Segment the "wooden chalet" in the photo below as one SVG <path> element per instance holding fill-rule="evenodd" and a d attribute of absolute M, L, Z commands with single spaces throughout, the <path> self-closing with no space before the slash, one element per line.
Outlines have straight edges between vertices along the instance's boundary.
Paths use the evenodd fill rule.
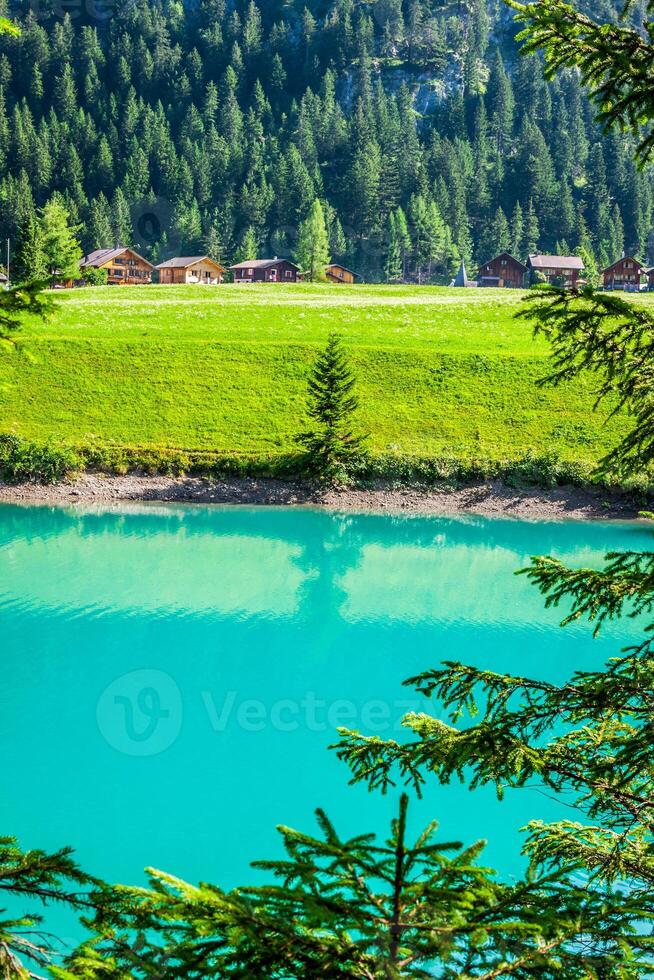
<path fill-rule="evenodd" d="M 341 284 L 354 284 L 362 280 L 362 277 L 358 274 L 337 263 L 332 263 L 325 267 L 325 273 L 328 281 Z"/>
<path fill-rule="evenodd" d="M 271 282 L 297 282 L 300 277 L 300 268 L 289 260 L 276 257 L 272 259 L 252 259 L 230 266 L 230 270 L 233 274 L 235 283 Z"/>
<path fill-rule="evenodd" d="M 508 252 L 504 252 L 480 266 L 478 272 L 478 287 L 493 288 L 524 288 L 528 271 L 527 267 Z"/>
<path fill-rule="evenodd" d="M 81 269 L 89 268 L 106 269 L 108 284 L 116 285 L 125 284 L 142 284 L 151 282 L 154 266 L 131 248 L 118 246 L 113 248 L 96 250 L 83 258 L 79 265 Z"/>
<path fill-rule="evenodd" d="M 222 282 L 226 269 L 207 256 L 196 256 L 192 257 L 178 257 L 172 258 L 156 266 L 160 284 L 201 284 L 214 285 Z"/>
<path fill-rule="evenodd" d="M 527 267 L 531 275 L 540 275 L 547 283 L 555 285 L 560 283 L 569 288 L 576 288 L 579 284 L 581 274 L 585 268 L 582 259 L 577 256 L 560 256 L 535 254 L 529 256 L 527 260 Z"/>
<path fill-rule="evenodd" d="M 630 256 L 623 257 L 603 271 L 604 288 L 608 290 L 640 291 L 642 278 L 647 271 L 639 261 Z"/>

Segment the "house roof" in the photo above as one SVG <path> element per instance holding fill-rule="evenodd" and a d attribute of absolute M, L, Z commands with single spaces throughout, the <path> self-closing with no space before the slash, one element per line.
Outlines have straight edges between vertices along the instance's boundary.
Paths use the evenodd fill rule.
<path fill-rule="evenodd" d="M 510 253 L 506 252 L 502 252 L 490 259 L 480 264 L 480 268 L 487 265 L 490 265 L 500 259 L 506 258 L 510 259 L 518 265 L 526 272 L 527 270 L 527 266 Z"/>
<path fill-rule="evenodd" d="M 249 268 L 259 268 L 263 269 L 284 263 L 289 264 L 299 271 L 299 266 L 288 259 L 276 257 L 272 259 L 252 259 L 230 266 L 230 270 L 235 270 Z"/>
<path fill-rule="evenodd" d="M 325 267 L 325 271 L 328 272 L 333 269 L 340 269 L 351 274 L 352 275 L 357 278 L 362 278 L 359 274 L 339 263 L 330 263 Z"/>
<path fill-rule="evenodd" d="M 636 259 L 631 256 L 627 255 L 613 263 L 603 270 L 602 270 L 604 274 L 609 272 L 624 262 L 629 261 L 633 263 L 644 272 L 647 271 L 642 264 Z"/>
<path fill-rule="evenodd" d="M 118 246 L 113 248 L 98 249 L 90 253 L 83 258 L 80 263 L 80 267 L 101 267 L 112 261 L 124 253 L 129 252 L 137 257 L 151 268 L 155 267 L 133 249 L 129 247 Z"/>
<path fill-rule="evenodd" d="M 537 269 L 544 268 L 562 269 L 583 271 L 585 267 L 582 259 L 577 256 L 563 256 L 535 254 L 529 256 L 528 262 L 532 267 Z"/>
<path fill-rule="evenodd" d="M 215 266 L 216 268 L 223 269 L 221 265 L 209 257 L 205 255 L 203 256 L 181 257 L 174 257 L 161 263 L 156 266 L 157 269 L 176 268 L 180 268 L 184 269 L 203 261 L 208 262 Z"/>
<path fill-rule="evenodd" d="M 4 273 L 0 271 L 0 282 L 6 282 L 8 281 L 8 277 Z"/>

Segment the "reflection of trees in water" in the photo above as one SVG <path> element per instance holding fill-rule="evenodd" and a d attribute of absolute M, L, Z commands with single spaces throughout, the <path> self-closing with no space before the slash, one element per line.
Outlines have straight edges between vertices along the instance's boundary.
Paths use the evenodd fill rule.
<path fill-rule="evenodd" d="M 414 548 L 447 548 L 461 545 L 473 548 L 514 550 L 519 557 L 571 549 L 578 544 L 602 553 L 611 549 L 618 533 L 623 546 L 625 534 L 642 535 L 641 528 L 584 523 L 577 533 L 562 533 L 561 524 L 487 519 L 470 516 L 452 518 L 398 515 L 338 513 L 301 508 L 237 507 L 214 508 L 210 506 L 154 505 L 151 510 L 143 505 L 112 510 L 91 510 L 46 506 L 3 505 L 0 509 L 0 549 L 16 540 L 44 540 L 72 531 L 82 538 L 121 535 L 143 537 L 162 535 L 178 536 L 211 535 L 250 538 L 255 537 L 288 542 L 301 550 L 301 557 L 293 559 L 306 575 L 302 603 L 303 615 L 310 613 L 315 621 L 327 609 L 338 609 L 344 597 L 342 582 L 346 574 L 359 566 L 365 546 L 373 544 L 388 548 L 404 545 Z M 221 568 L 207 568 L 206 575 L 221 574 Z"/>
<path fill-rule="evenodd" d="M 340 583 L 347 572 L 360 565 L 363 543 L 362 534 L 356 532 L 356 518 L 351 515 L 311 513 L 310 517 L 319 518 L 304 527 L 312 532 L 301 536 L 302 556 L 296 562 L 305 574 L 300 603 L 302 618 L 311 620 L 315 634 L 312 638 L 313 643 L 320 635 L 321 624 L 336 622 L 335 613 L 341 606 L 345 593 Z"/>

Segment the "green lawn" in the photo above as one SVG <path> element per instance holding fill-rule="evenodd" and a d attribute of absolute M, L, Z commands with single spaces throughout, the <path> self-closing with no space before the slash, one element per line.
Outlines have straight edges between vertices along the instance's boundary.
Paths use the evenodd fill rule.
<path fill-rule="evenodd" d="M 556 449 L 563 458 L 592 462 L 617 440 L 625 423 L 592 413 L 592 387 L 589 381 L 553 390 L 537 388 L 536 381 L 547 371 L 547 345 L 532 338 L 529 326 L 514 319 L 522 294 L 511 291 L 462 291 L 443 288 L 233 285 L 218 287 L 102 287 L 56 293 L 57 311 L 51 322 L 24 327 L 17 350 L 0 353 L 0 429 L 42 442 L 50 438 L 77 446 L 117 446 L 147 449 L 217 450 L 221 452 L 259 454 L 289 449 L 302 422 L 306 375 L 320 345 L 332 329 L 340 330 L 349 347 L 358 379 L 362 426 L 370 432 L 372 449 L 423 455 L 449 453 L 464 457 L 515 458 L 527 450 Z"/>

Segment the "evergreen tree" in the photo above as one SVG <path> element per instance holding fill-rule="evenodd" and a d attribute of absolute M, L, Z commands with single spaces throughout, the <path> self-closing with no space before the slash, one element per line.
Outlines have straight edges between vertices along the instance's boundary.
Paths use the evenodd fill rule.
<path fill-rule="evenodd" d="M 234 256 L 234 262 L 237 263 L 251 259 L 256 258 L 259 245 L 258 239 L 255 231 L 251 226 L 244 230 Z"/>
<path fill-rule="evenodd" d="M 116 241 L 113 229 L 111 208 L 104 194 L 100 193 L 97 198 L 92 201 L 90 208 L 90 225 L 88 230 L 87 253 L 97 248 L 112 248 Z"/>
<path fill-rule="evenodd" d="M 0 239 L 15 238 L 28 216 L 57 192 L 63 195 L 73 221 L 82 225 L 85 251 L 106 240 L 105 208 L 95 207 L 101 193 L 111 203 L 113 242 L 139 245 L 150 257 L 173 248 L 200 249 L 210 221 L 220 221 L 220 236 L 230 256 L 241 231 L 252 225 L 258 238 L 292 251 L 294 232 L 317 197 L 325 207 L 331 253 L 357 265 L 372 281 L 386 278 L 387 247 L 378 247 L 390 213 L 408 213 L 413 194 L 436 204 L 454 249 L 470 263 L 491 251 L 491 230 L 498 207 L 512 219 L 517 200 L 525 213 L 531 197 L 540 236 L 528 236 L 546 253 L 562 238 L 575 246 L 577 215 L 584 212 L 595 256 L 615 258 L 621 242 L 644 259 L 654 224 L 654 171 L 631 169 L 632 132 L 604 134 L 596 126 L 578 74 L 570 71 L 546 84 L 539 59 L 514 59 L 516 48 L 506 32 L 498 0 L 462 0 L 453 17 L 441 0 L 430 8 L 422 1 L 379 0 L 369 12 L 353 8 L 344 0 L 327 13 L 280 8 L 273 19 L 265 6 L 248 0 L 229 14 L 193 16 L 183 31 L 177 5 L 159 13 L 155 31 L 144 8 L 130 11 L 130 31 L 111 18 L 100 32 L 81 20 L 23 21 L 23 37 L 4 39 L 0 56 Z M 416 69 L 434 79 L 458 76 L 462 86 L 426 110 L 424 86 L 414 87 Z M 175 216 L 145 240 L 138 227 L 139 201 L 154 199 Z M 405 64 L 409 77 L 397 88 L 386 83 L 387 72 L 373 79 L 373 66 L 387 55 Z M 421 261 L 420 278 L 441 277 L 448 262 L 441 253 Z M 530 18 L 558 15 L 557 0 L 526 6 Z M 631 26 L 613 37 L 619 50 L 629 45 Z M 616 0 L 603 0 L 595 14 L 614 13 Z M 579 30 L 596 40 L 592 22 Z M 503 42 L 488 50 L 488 36 Z M 512 248 L 519 241 L 511 227 Z"/>
<path fill-rule="evenodd" d="M 203 244 L 204 251 L 207 256 L 217 262 L 220 262 L 223 252 L 223 247 L 221 241 L 219 230 L 215 224 L 211 224 L 204 237 Z"/>
<path fill-rule="evenodd" d="M 538 218 L 534 207 L 533 200 L 530 199 L 527 211 L 525 216 L 524 233 L 525 237 L 521 251 L 523 256 L 526 257 L 531 254 L 537 254 L 539 250 L 540 232 Z"/>
<path fill-rule="evenodd" d="M 69 212 L 60 197 L 54 196 L 43 208 L 40 222 L 41 228 L 41 246 L 46 268 L 54 284 L 57 279 L 79 278 L 82 253 L 78 240 L 79 226 L 71 225 Z"/>
<path fill-rule="evenodd" d="M 41 224 L 35 215 L 30 215 L 19 234 L 13 258 L 13 272 L 14 278 L 18 283 L 35 282 L 44 282 L 48 275 L 47 259 L 44 250 L 43 232 Z"/>
<path fill-rule="evenodd" d="M 628 930 L 628 917 L 639 905 L 629 898 L 609 896 L 605 890 L 584 884 L 564 888 L 556 872 L 509 886 L 497 883 L 491 871 L 477 863 L 484 842 L 469 846 L 436 840 L 437 822 L 432 822 L 413 840 L 407 828 L 408 796 L 402 796 L 386 842 L 369 833 L 344 838 L 322 810 L 317 810 L 318 837 L 279 826 L 286 854 L 279 860 L 255 862 L 254 867 L 271 875 L 275 883 L 226 892 L 212 884 L 194 886 L 163 872 L 151 872 L 150 889 L 121 889 L 108 911 L 96 917 L 96 935 L 53 971 L 57 980 L 123 980 L 162 976 L 219 978 L 229 977 L 282 977 L 293 980 L 324 976 L 334 980 L 441 977 L 445 980 L 510 976 L 523 979 L 582 976 L 584 957 L 591 965 L 594 952 L 608 946 L 601 960 L 629 961 L 604 938 L 603 925 L 609 919 L 616 932 Z"/>
<path fill-rule="evenodd" d="M 517 200 L 513 213 L 511 221 L 511 251 L 513 255 L 522 261 L 526 258 L 526 254 L 522 252 L 525 244 L 525 229 L 523 212 L 521 204 Z"/>
<path fill-rule="evenodd" d="M 352 424 L 359 403 L 354 391 L 355 379 L 350 368 L 346 352 L 338 334 L 330 333 L 325 350 L 317 358 L 309 378 L 307 412 L 311 427 L 298 436 L 297 441 L 304 447 L 306 456 L 305 465 L 307 472 L 324 479 L 339 480 L 346 478 L 361 452 L 365 436 L 355 433 Z"/>
<path fill-rule="evenodd" d="M 326 280 L 325 268 L 330 262 L 328 233 L 326 228 L 323 211 L 320 201 L 315 199 L 307 217 L 299 226 L 298 241 L 295 256 L 296 261 L 308 280 L 313 282 Z"/>
<path fill-rule="evenodd" d="M 386 238 L 387 236 L 387 253 L 384 271 L 387 282 L 396 282 L 401 281 L 403 274 L 403 265 L 402 244 L 399 237 L 397 227 L 397 222 L 395 214 L 390 214 L 387 221 Z"/>
<path fill-rule="evenodd" d="M 331 223 L 329 234 L 329 248 L 332 254 L 336 258 L 343 258 L 347 252 L 348 244 L 341 222 L 337 214 L 335 214 Z"/>

